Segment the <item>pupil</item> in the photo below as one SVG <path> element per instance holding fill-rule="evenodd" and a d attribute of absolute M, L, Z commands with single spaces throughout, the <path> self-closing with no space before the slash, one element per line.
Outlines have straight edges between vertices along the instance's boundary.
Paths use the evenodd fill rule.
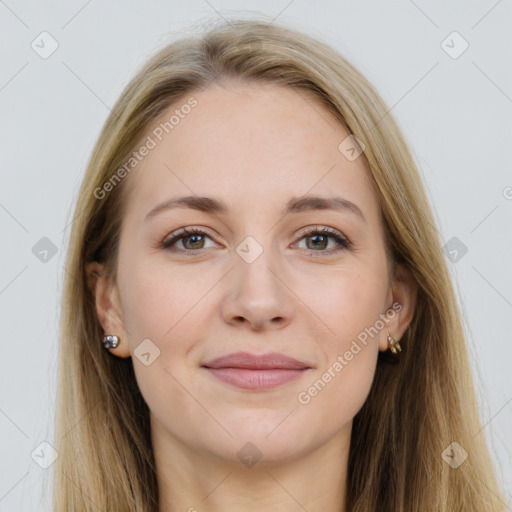
<path fill-rule="evenodd" d="M 190 235 L 190 236 L 186 238 L 190 241 L 190 239 L 197 239 L 191 243 L 193 244 L 191 245 L 195 245 L 200 240 L 196 240 L 201 238 L 200 237 L 203 235 Z"/>
<path fill-rule="evenodd" d="M 315 235 L 311 237 L 312 240 L 317 239 L 323 239 L 324 244 L 325 243 L 325 239 L 326 237 L 322 235 Z M 314 247 L 318 248 L 320 246 L 314 242 L 313 243 Z M 325 246 L 323 245 L 320 247 L 324 248 Z M 322 243 L 321 241 L 320 243 Z"/>

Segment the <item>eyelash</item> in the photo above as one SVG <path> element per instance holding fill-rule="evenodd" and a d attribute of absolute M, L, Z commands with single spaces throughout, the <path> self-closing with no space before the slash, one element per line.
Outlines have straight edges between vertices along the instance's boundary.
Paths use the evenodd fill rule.
<path fill-rule="evenodd" d="M 343 250 L 351 249 L 352 245 L 349 239 L 344 236 L 338 231 L 332 228 L 326 227 L 303 230 L 300 235 L 299 241 L 306 237 L 316 235 L 327 236 L 335 240 L 340 246 L 334 249 L 317 251 L 309 250 L 311 256 L 318 256 L 331 255 Z M 190 249 L 174 249 L 170 247 L 176 242 L 194 235 L 205 235 L 218 243 L 212 235 L 208 232 L 198 228 L 182 228 L 165 239 L 158 245 L 159 248 L 181 253 L 188 255 L 196 255 L 205 249 L 188 250 Z"/>

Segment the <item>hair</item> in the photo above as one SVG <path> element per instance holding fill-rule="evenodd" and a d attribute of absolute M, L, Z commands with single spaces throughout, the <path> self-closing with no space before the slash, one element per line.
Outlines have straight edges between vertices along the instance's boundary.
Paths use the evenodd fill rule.
<path fill-rule="evenodd" d="M 69 242 L 61 310 L 55 446 L 59 454 L 55 467 L 53 498 L 55 512 L 118 511 L 155 512 L 159 503 L 155 464 L 150 435 L 149 410 L 137 386 L 131 359 L 114 358 L 100 343 L 103 335 L 86 269 L 88 262 L 100 261 L 115 280 L 121 224 L 129 177 L 122 180 L 101 200 L 95 194 L 127 161 L 154 122 L 172 105 L 215 83 L 277 84 L 311 96 L 328 109 L 351 134 L 364 144 L 371 182 L 377 189 L 393 270 L 398 263 L 408 268 L 418 288 L 414 316 L 401 341 L 403 351 L 393 363 L 385 353 L 379 353 L 375 376 L 365 403 L 354 418 L 348 460 L 346 507 L 348 512 L 503 511 L 505 505 L 481 426 L 463 325 L 434 217 L 416 164 L 394 118 L 372 85 L 354 66 L 330 46 L 292 28 L 260 21 L 239 19 L 212 25 L 201 34 L 191 34 L 168 43 L 150 58 L 127 85 L 107 119 L 93 151 L 77 199 Z M 455 470 L 443 460 L 442 453 L 455 440 L 468 454 L 467 460 Z"/>

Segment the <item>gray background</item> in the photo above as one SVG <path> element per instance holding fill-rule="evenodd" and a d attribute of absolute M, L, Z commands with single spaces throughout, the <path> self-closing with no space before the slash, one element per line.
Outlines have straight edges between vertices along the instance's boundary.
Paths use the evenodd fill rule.
<path fill-rule="evenodd" d="M 72 207 L 89 155 L 109 110 L 139 65 L 163 43 L 166 36 L 210 18 L 254 15 L 289 23 L 336 47 L 368 77 L 391 108 L 415 154 L 438 219 L 444 243 L 450 246 L 449 262 L 469 333 L 469 347 L 476 374 L 484 428 L 478 435 L 486 435 L 512 504 L 512 334 L 510 324 L 512 316 L 512 158 L 511 154 L 512 116 L 512 2 L 491 0 L 455 2 L 417 0 L 373 1 L 255 1 L 195 0 L 187 2 L 73 0 L 68 2 L 0 1 L 0 138 L 2 145 L 0 203 L 0 225 L 2 240 L 0 275 L 1 348 L 0 373 L 0 511 L 51 511 L 49 503 L 40 502 L 43 485 L 53 468 L 42 469 L 30 455 L 35 451 L 47 459 L 49 447 L 39 443 L 52 441 L 58 326 L 58 304 L 64 272 L 64 250 L 69 236 Z M 39 53 L 52 47 L 50 38 L 39 35 L 46 30 L 58 44 L 57 50 L 45 60 Z M 47 237 L 57 253 L 43 253 L 48 244 Z M 466 40 L 470 47 L 454 59 Z"/>

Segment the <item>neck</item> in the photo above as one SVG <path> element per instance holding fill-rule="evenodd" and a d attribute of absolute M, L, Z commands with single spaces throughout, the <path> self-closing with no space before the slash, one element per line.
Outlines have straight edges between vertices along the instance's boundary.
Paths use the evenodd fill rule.
<path fill-rule="evenodd" d="M 227 509 L 231 512 L 276 511 L 282 512 L 302 510 L 321 510 L 325 512 L 345 512 L 346 477 L 350 439 L 351 423 L 326 442 L 306 453 L 291 455 L 284 460 L 266 461 L 264 456 L 253 467 L 245 467 L 237 459 L 229 460 L 207 451 L 198 451 L 186 446 L 165 430 L 152 418 L 152 436 L 159 491 L 159 512 L 210 512 Z"/>

